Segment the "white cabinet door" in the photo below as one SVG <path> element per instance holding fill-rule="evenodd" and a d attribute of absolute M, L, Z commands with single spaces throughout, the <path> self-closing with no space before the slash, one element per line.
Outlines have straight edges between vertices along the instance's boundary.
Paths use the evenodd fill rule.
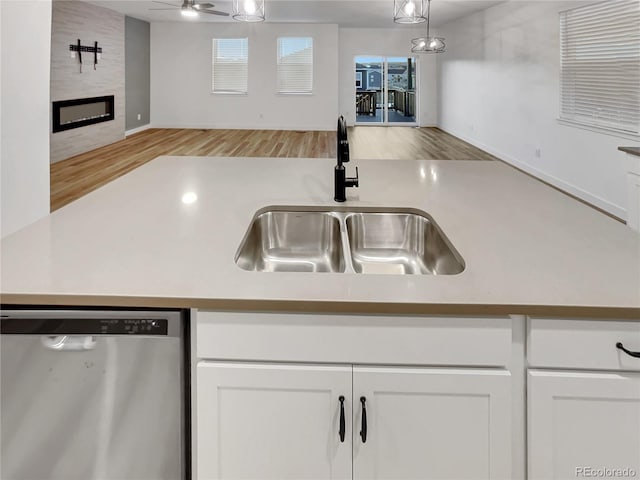
<path fill-rule="evenodd" d="M 199 362 L 197 370 L 197 480 L 224 479 L 315 479 L 350 479 L 352 475 L 352 447 L 351 418 L 352 366 L 308 366 Z M 339 437 L 341 405 L 339 399 L 345 397 L 344 404 L 346 429 L 343 443 Z"/>
<path fill-rule="evenodd" d="M 640 473 L 640 375 L 631 373 L 548 371 L 529 370 L 528 375 L 528 463 L 530 480 L 593 478 L 636 478 Z"/>
<path fill-rule="evenodd" d="M 418 479 L 422 480 L 469 479 L 511 479 L 511 381 L 508 371 L 496 370 L 402 368 L 368 368 L 354 367 L 354 424 L 353 431 L 354 453 L 354 479 Z M 367 437 L 365 443 L 361 437 L 363 409 L 361 397 L 365 398 L 367 418 Z"/>

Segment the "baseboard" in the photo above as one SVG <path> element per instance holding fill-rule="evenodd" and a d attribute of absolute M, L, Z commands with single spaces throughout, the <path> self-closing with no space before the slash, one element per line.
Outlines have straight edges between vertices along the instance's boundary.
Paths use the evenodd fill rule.
<path fill-rule="evenodd" d="M 240 130 L 273 130 L 302 131 L 331 131 L 335 130 L 335 126 L 328 127 L 327 125 L 280 125 L 276 126 L 255 124 L 229 125 L 213 124 L 174 124 L 154 123 L 152 128 L 181 129 L 217 129 Z"/>
<path fill-rule="evenodd" d="M 147 124 L 130 130 L 125 131 L 125 137 L 141 132 L 148 129 L 152 128 L 151 124 Z"/>
<path fill-rule="evenodd" d="M 531 166 L 515 158 L 485 144 L 452 129 L 439 125 L 438 128 L 447 133 L 463 140 L 487 152 L 505 162 L 557 188 L 570 195 L 578 198 L 597 208 L 606 212 L 620 219 L 627 219 L 627 209 L 611 203 L 576 186 L 546 173 Z"/>

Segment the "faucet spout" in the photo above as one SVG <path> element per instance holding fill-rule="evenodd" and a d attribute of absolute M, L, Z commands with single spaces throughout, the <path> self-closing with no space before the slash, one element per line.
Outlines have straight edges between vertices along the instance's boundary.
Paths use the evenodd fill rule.
<path fill-rule="evenodd" d="M 338 117 L 337 136 L 337 160 L 338 166 L 342 166 L 343 163 L 349 162 L 349 147 L 347 131 L 347 126 L 343 116 Z"/>
<path fill-rule="evenodd" d="M 347 125 L 342 115 L 338 118 L 337 139 L 337 164 L 334 170 L 334 199 L 337 203 L 346 201 L 346 188 L 359 186 L 359 176 L 357 166 L 356 169 L 356 177 L 347 177 L 345 168 L 343 164 L 349 162 L 349 145 L 347 135 Z"/>

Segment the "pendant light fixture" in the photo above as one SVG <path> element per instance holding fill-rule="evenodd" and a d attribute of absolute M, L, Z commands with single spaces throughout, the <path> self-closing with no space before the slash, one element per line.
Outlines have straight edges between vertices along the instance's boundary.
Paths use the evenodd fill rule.
<path fill-rule="evenodd" d="M 234 20 L 246 22 L 260 22 L 265 20 L 265 9 L 264 0 L 233 0 L 232 7 L 232 17 Z"/>
<path fill-rule="evenodd" d="M 426 37 L 421 37 L 412 39 L 412 44 L 411 51 L 415 53 L 441 53 L 445 52 L 445 45 L 444 38 L 430 36 L 430 6 L 431 0 L 428 0 L 427 11 L 427 33 Z"/>
<path fill-rule="evenodd" d="M 425 0 L 394 0 L 394 22 L 402 24 L 414 24 L 421 23 L 427 20 L 425 16 Z"/>

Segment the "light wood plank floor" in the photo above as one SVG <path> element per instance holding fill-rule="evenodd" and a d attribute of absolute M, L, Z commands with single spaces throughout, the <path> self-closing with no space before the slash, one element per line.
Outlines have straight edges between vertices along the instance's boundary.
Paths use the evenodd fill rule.
<path fill-rule="evenodd" d="M 50 172 L 51 188 L 51 212 L 56 210 L 88 193 L 161 155 L 192 156 L 281 157 L 298 158 L 333 158 L 336 154 L 336 132 L 312 131 L 229 130 L 170 129 L 149 129 L 107 146 L 52 164 Z M 379 158 L 388 159 L 497 160 L 493 156 L 436 128 L 380 127 L 350 127 L 349 136 L 351 159 Z"/>
<path fill-rule="evenodd" d="M 349 132 L 350 153 L 352 158 L 357 159 L 423 159 L 446 160 L 498 160 L 496 157 L 437 128 L 385 127 L 361 126 L 352 128 Z"/>

